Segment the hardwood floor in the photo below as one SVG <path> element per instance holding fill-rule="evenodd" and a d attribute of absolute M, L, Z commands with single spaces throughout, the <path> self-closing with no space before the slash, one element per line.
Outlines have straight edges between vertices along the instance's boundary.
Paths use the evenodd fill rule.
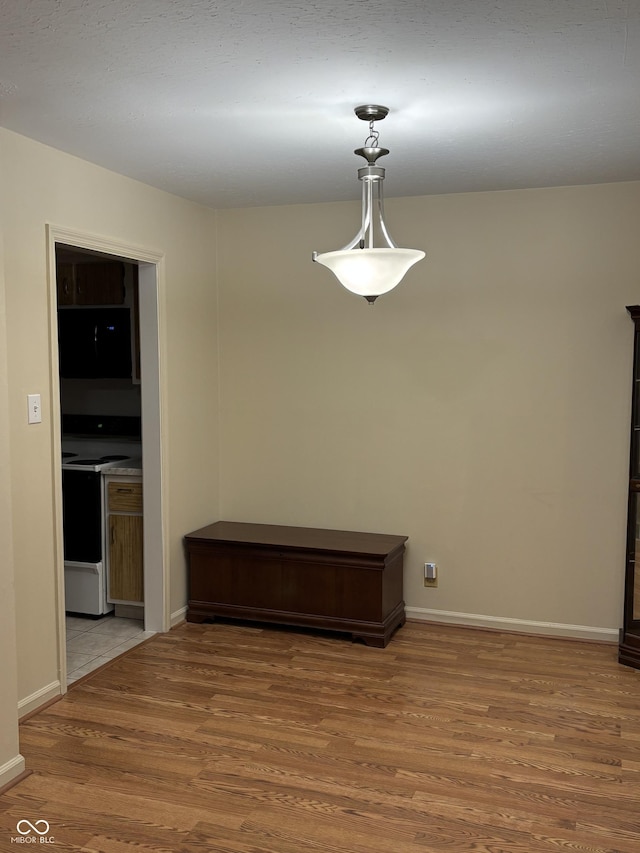
<path fill-rule="evenodd" d="M 138 647 L 73 687 L 64 699 L 21 724 L 21 748 L 32 774 L 0 797 L 0 850 L 15 850 L 16 823 L 23 819 L 48 821 L 54 841 L 47 849 L 109 853 L 414 853 L 558 853 L 638 853 L 640 849 L 640 673 L 616 664 L 617 647 L 411 623 L 396 633 L 386 649 L 369 648 L 341 638 L 270 628 L 217 623 L 185 624 Z"/>

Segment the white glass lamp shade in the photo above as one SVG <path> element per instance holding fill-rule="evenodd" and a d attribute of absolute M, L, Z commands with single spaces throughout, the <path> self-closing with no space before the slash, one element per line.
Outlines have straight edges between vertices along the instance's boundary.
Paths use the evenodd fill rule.
<path fill-rule="evenodd" d="M 371 301 L 378 296 L 388 292 L 398 285 L 410 267 L 425 257 L 425 252 L 421 250 L 398 248 L 357 248 L 337 251 L 333 251 L 315 255 L 314 260 L 330 269 L 339 281 L 346 289 Z"/>

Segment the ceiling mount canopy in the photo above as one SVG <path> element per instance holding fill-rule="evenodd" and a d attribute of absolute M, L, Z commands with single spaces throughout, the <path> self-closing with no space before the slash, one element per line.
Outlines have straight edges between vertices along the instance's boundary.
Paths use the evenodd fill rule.
<path fill-rule="evenodd" d="M 367 165 L 358 170 L 358 178 L 362 183 L 362 221 L 361 228 L 352 241 L 341 250 L 322 253 L 313 252 L 313 260 L 329 268 L 345 288 L 358 295 L 362 296 L 371 304 L 382 294 L 391 290 L 400 282 L 410 267 L 426 256 L 423 250 L 398 248 L 389 233 L 384 220 L 382 185 L 386 171 L 376 163 L 379 158 L 389 153 L 388 149 L 379 146 L 379 133 L 375 127 L 375 122 L 382 120 L 389 114 L 389 108 L 379 105 L 366 104 L 354 108 L 357 118 L 369 122 L 369 133 L 362 148 L 355 149 L 354 153 L 366 159 Z"/>

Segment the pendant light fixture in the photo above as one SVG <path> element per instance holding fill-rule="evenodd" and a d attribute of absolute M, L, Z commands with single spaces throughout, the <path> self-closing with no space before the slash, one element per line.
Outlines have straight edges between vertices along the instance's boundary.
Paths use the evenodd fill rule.
<path fill-rule="evenodd" d="M 389 233 L 384 220 L 382 183 L 385 175 L 385 169 L 376 165 L 378 158 L 389 153 L 388 149 L 379 147 L 379 133 L 375 128 L 375 122 L 384 119 L 390 110 L 386 107 L 378 105 L 363 105 L 355 108 L 355 114 L 360 119 L 369 122 L 369 134 L 362 148 L 357 149 L 353 152 L 367 161 L 367 165 L 358 170 L 358 178 L 362 183 L 362 223 L 359 231 L 351 242 L 341 250 L 322 253 L 313 252 L 313 260 L 329 268 L 347 290 L 363 297 L 371 304 L 382 294 L 392 290 L 402 279 L 410 267 L 426 256 L 422 250 L 398 248 Z"/>

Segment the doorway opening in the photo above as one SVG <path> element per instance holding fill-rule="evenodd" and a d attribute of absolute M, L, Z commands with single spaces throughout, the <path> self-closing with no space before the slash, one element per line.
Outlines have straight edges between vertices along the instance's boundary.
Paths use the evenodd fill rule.
<path fill-rule="evenodd" d="M 60 685 L 63 693 L 68 682 L 66 628 L 69 623 L 75 654 L 73 666 L 84 665 L 83 650 L 90 670 L 148 634 L 169 629 L 168 588 L 162 484 L 163 460 L 160 345 L 159 276 L 163 256 L 96 237 L 49 226 L 49 254 L 52 361 L 51 391 L 52 425 L 54 457 L 57 605 Z M 75 497 L 84 487 L 92 497 L 95 553 L 89 553 L 86 520 L 77 526 L 82 532 L 78 538 L 73 532 Z M 67 454 L 60 466 L 60 452 Z"/>

